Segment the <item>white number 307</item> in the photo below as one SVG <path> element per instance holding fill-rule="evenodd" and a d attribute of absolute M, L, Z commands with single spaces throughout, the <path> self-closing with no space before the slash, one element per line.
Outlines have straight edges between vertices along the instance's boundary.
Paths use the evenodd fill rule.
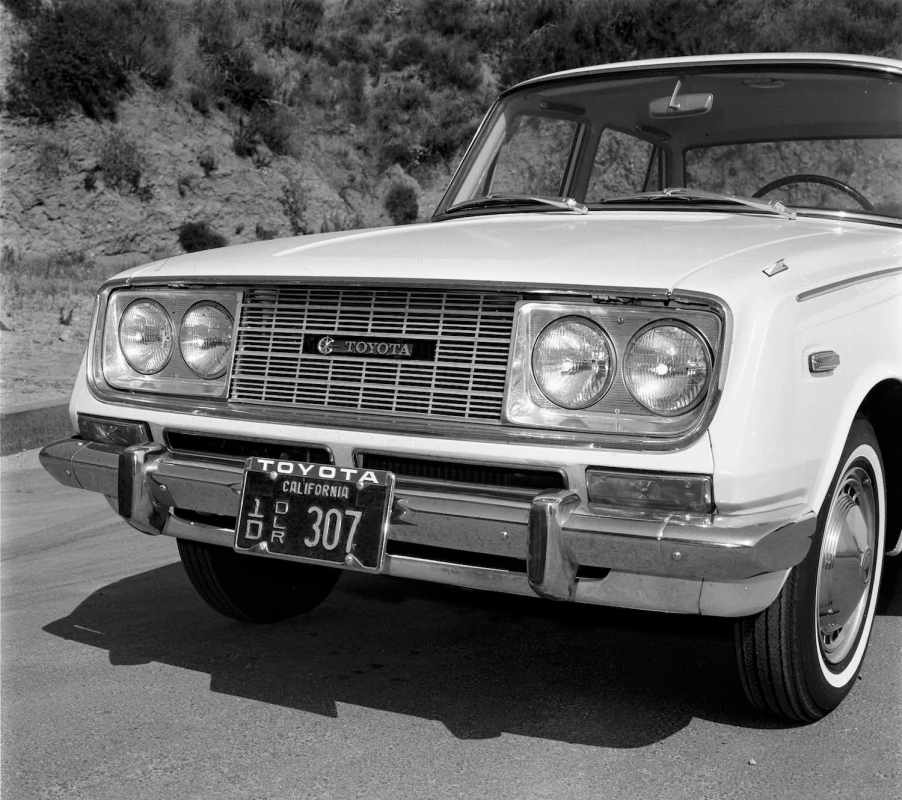
<path fill-rule="evenodd" d="M 343 512 L 338 509 L 332 508 L 325 510 L 315 505 L 311 505 L 308 509 L 308 515 L 313 516 L 312 529 L 312 536 L 304 537 L 304 543 L 309 547 L 314 547 L 321 543 L 327 551 L 335 550 L 343 537 L 345 518 L 350 518 L 350 531 L 347 537 L 345 552 L 351 554 L 355 537 L 362 514 L 360 510 L 347 510 Z"/>

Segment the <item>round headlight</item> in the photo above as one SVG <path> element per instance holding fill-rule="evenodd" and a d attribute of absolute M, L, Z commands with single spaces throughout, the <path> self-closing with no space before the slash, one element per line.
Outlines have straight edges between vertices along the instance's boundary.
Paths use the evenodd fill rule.
<path fill-rule="evenodd" d="M 532 371 L 538 387 L 549 400 L 559 406 L 570 409 L 586 408 L 598 402 L 608 389 L 614 374 L 614 359 L 613 348 L 607 335 L 599 326 L 585 318 L 571 316 L 557 319 L 544 328 L 536 340 L 532 354 Z"/>
<path fill-rule="evenodd" d="M 203 378 L 210 379 L 218 378 L 226 371 L 230 354 L 233 328 L 232 316 L 219 304 L 207 301 L 195 304 L 185 314 L 180 327 L 179 338 L 180 351 L 185 362 L 194 373 Z"/>
<path fill-rule="evenodd" d="M 697 331 L 680 323 L 670 322 L 652 324 L 639 332 L 628 346 L 623 369 L 626 385 L 635 400 L 649 410 L 661 415 L 671 416 L 686 412 L 696 406 L 703 398 L 710 378 L 712 361 L 709 347 Z"/>
<path fill-rule="evenodd" d="M 121 318 L 119 326 L 119 340 L 120 348 L 128 364 L 137 372 L 148 375 L 157 373 L 165 367 L 171 357 L 173 344 L 173 332 L 171 320 L 165 309 L 157 302 L 147 299 L 142 299 L 133 302 L 127 307 Z"/>

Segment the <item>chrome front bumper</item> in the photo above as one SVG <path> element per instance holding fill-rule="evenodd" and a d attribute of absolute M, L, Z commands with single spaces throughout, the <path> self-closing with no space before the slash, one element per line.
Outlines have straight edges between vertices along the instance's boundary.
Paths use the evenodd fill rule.
<path fill-rule="evenodd" d="M 815 527 L 814 513 L 800 508 L 689 521 L 683 518 L 641 519 L 604 516 L 581 504 L 578 494 L 567 490 L 537 495 L 530 503 L 508 498 L 398 488 L 388 544 L 442 548 L 443 560 L 387 553 L 383 571 L 387 574 L 499 591 L 605 605 L 720 616 L 741 616 L 765 609 L 777 595 L 789 570 L 806 556 Z M 73 438 L 47 445 L 39 455 L 44 468 L 62 484 L 101 493 L 134 528 L 149 534 L 162 534 L 232 547 L 235 532 L 223 522 L 237 517 L 243 473 L 240 465 L 180 456 L 157 444 L 116 447 Z M 525 564 L 525 571 L 473 565 L 446 555 L 453 552 L 511 559 Z"/>

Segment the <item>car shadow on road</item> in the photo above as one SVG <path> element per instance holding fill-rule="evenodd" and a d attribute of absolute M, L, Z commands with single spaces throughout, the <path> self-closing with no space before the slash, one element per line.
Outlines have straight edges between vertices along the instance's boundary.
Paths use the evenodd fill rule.
<path fill-rule="evenodd" d="M 94 592 L 65 617 L 45 626 L 46 633 L 107 650 L 113 666 L 156 662 L 210 674 L 211 690 L 335 718 L 339 702 L 441 721 L 454 736 L 464 739 L 487 738 L 506 733 L 586 745 L 625 748 L 645 746 L 674 734 L 696 717 L 742 727 L 775 728 L 781 724 L 754 715 L 746 706 L 735 674 L 729 621 L 622 611 L 486 593 L 404 580 L 346 574 L 325 603 L 309 615 L 277 625 L 251 626 L 230 621 L 209 610 L 196 596 L 178 562 L 124 579 Z"/>

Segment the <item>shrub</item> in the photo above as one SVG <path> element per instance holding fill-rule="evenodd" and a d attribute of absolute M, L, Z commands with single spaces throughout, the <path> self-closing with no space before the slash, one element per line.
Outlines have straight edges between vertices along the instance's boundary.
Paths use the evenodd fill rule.
<path fill-rule="evenodd" d="M 37 171 L 46 178 L 55 179 L 60 179 L 64 167 L 68 164 L 70 153 L 68 147 L 64 144 L 52 139 L 41 139 L 37 145 L 35 164 Z"/>
<path fill-rule="evenodd" d="M 105 185 L 120 192 L 138 192 L 141 188 L 141 181 L 142 173 L 145 167 L 145 160 L 137 145 L 121 130 L 114 130 L 105 139 L 101 148 L 98 165 L 103 174 Z"/>
<path fill-rule="evenodd" d="M 403 74 L 397 78 L 386 79 L 373 95 L 370 119 L 370 132 L 381 169 L 396 163 L 406 168 L 419 162 L 422 151 L 422 135 L 429 122 L 428 111 L 430 106 L 429 95 L 421 80 L 412 75 Z"/>
<path fill-rule="evenodd" d="M 188 98 L 191 105 L 194 109 L 205 116 L 209 114 L 211 107 L 210 97 L 207 89 L 197 86 L 192 86 L 189 92 Z"/>
<path fill-rule="evenodd" d="M 172 72 L 172 40 L 166 8 L 151 0 L 71 0 L 67 2 L 36 4 L 25 20 L 26 36 L 13 49 L 6 105 L 11 114 L 35 118 L 41 122 L 50 122 L 76 108 L 93 119 L 115 119 L 117 104 L 130 90 L 129 73 L 135 72 L 153 86 L 161 88 L 169 83 Z"/>
<path fill-rule="evenodd" d="M 3 0 L 3 5 L 18 19 L 23 20 L 27 20 L 35 16 L 39 13 L 41 6 L 41 0 Z"/>
<path fill-rule="evenodd" d="M 366 84 L 366 70 L 363 64 L 356 63 L 351 65 L 348 70 L 344 103 L 346 115 L 352 123 L 361 124 L 366 121 L 369 111 L 365 90 Z"/>
<path fill-rule="evenodd" d="M 463 39 L 437 41 L 426 66 L 432 85 L 441 88 L 452 86 L 470 92 L 478 88 L 482 79 L 479 54 L 475 46 Z"/>
<path fill-rule="evenodd" d="M 264 24 L 262 35 L 263 44 L 267 49 L 280 48 L 287 48 L 300 52 L 310 52 L 313 48 L 317 30 L 324 15 L 323 0 L 281 0 L 278 11 L 274 19 L 267 20 Z"/>
<path fill-rule="evenodd" d="M 384 206 L 392 221 L 397 225 L 409 224 L 417 220 L 419 213 L 417 193 L 413 186 L 400 182 L 394 182 L 390 188 L 384 200 Z"/>
<path fill-rule="evenodd" d="M 7 88 L 6 109 L 15 116 L 32 117 L 43 123 L 50 122 L 78 107 L 91 119 L 115 119 L 117 102 L 130 90 L 128 76 L 117 48 L 111 48 L 108 14 L 101 3 L 73 2 L 44 8 L 29 22 L 26 38 L 13 50 Z"/>
<path fill-rule="evenodd" d="M 364 227 L 362 218 L 359 213 L 347 213 L 340 211 L 335 211 L 330 213 L 324 218 L 320 228 L 320 233 L 325 233 L 359 229 Z"/>
<path fill-rule="evenodd" d="M 296 131 L 298 123 L 296 115 L 289 109 L 283 106 L 268 107 L 259 105 L 253 112 L 250 123 L 251 131 L 263 141 L 272 152 L 278 155 L 285 155 L 291 153 L 291 140 Z"/>
<path fill-rule="evenodd" d="M 307 209 L 307 198 L 306 193 L 299 182 L 289 182 L 284 186 L 280 201 L 291 230 L 294 235 L 300 235 L 310 233 L 305 217 Z"/>
<path fill-rule="evenodd" d="M 421 160 L 428 163 L 456 161 L 462 148 L 470 141 L 479 123 L 483 109 L 479 101 L 472 97 L 453 92 L 446 92 L 435 98 L 432 120 L 423 133 Z"/>
<path fill-rule="evenodd" d="M 315 49 L 329 65 L 336 66 L 343 62 L 372 64 L 376 59 L 385 58 L 386 52 L 384 43 L 380 40 L 371 40 L 364 35 L 350 30 L 342 30 L 318 37 Z"/>
<path fill-rule="evenodd" d="M 218 167 L 218 163 L 215 155 L 211 148 L 207 148 L 199 154 L 197 160 L 204 173 L 205 177 L 209 177 Z"/>
<path fill-rule="evenodd" d="M 225 237 L 213 230 L 207 221 L 187 222 L 181 225 L 178 232 L 178 242 L 186 252 L 193 252 L 226 246 L 228 243 Z"/>
<path fill-rule="evenodd" d="M 234 50 L 225 51 L 216 55 L 214 63 L 219 77 L 222 94 L 234 104 L 246 110 L 250 110 L 271 97 L 274 90 L 271 76 L 255 70 L 252 57 L 249 51 L 242 46 Z"/>
<path fill-rule="evenodd" d="M 256 138 L 255 133 L 251 126 L 245 124 L 243 120 L 239 120 L 239 124 L 233 135 L 232 144 L 233 152 L 240 157 L 251 157 L 256 151 Z"/>
<path fill-rule="evenodd" d="M 413 33 L 405 36 L 398 40 L 390 55 L 388 63 L 389 68 L 393 70 L 400 70 L 410 66 L 419 66 L 425 64 L 430 60 L 431 52 L 430 44 L 421 34 Z"/>
<path fill-rule="evenodd" d="M 267 228 L 260 222 L 258 222 L 255 227 L 255 237 L 259 240 L 270 240 L 276 238 L 278 234 L 277 230 Z"/>
<path fill-rule="evenodd" d="M 478 12 L 477 6 L 468 0 L 420 0 L 416 22 L 423 27 L 428 27 L 446 37 L 450 37 L 468 33 L 474 26 L 474 17 Z"/>
<path fill-rule="evenodd" d="M 253 56 L 245 44 L 238 23 L 238 17 L 233 3 L 219 0 L 199 0 L 193 7 L 194 20 L 199 30 L 198 47 L 208 58 L 208 67 L 212 74 L 209 89 L 221 95 L 239 107 L 248 110 L 271 97 L 273 93 L 273 82 L 269 75 L 255 68 Z"/>

